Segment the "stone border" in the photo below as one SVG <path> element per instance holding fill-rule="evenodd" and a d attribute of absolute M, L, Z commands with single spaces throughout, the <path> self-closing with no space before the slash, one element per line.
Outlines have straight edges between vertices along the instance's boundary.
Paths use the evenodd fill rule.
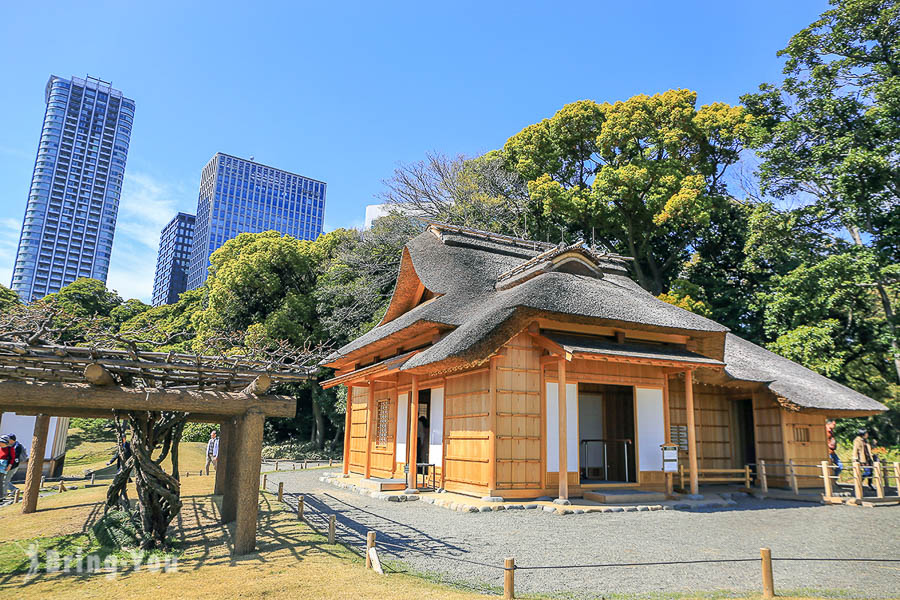
<path fill-rule="evenodd" d="M 688 511 L 696 509 L 717 508 L 725 508 L 736 504 L 729 494 L 722 494 L 723 500 L 719 501 L 685 503 L 669 501 L 665 504 L 614 506 L 592 506 L 583 508 L 574 506 L 541 505 L 536 502 L 518 503 L 499 503 L 493 500 L 490 505 L 479 506 L 430 495 L 426 496 L 415 494 L 394 493 L 377 491 L 344 481 L 342 476 L 319 476 L 319 481 L 343 489 L 379 500 L 391 502 L 402 502 L 419 501 L 462 513 L 483 513 L 510 510 L 533 510 L 542 509 L 542 512 L 559 515 L 599 513 L 647 512 L 665 510 L 681 510 Z"/>

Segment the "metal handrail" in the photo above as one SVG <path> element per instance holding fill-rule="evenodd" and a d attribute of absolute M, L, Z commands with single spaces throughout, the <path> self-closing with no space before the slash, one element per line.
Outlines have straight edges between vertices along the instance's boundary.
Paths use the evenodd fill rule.
<path fill-rule="evenodd" d="M 587 464 L 587 454 L 588 444 L 593 443 L 598 443 L 602 444 L 604 475 L 604 480 L 608 480 L 608 452 L 607 450 L 608 442 L 623 442 L 623 450 L 625 473 L 625 480 L 628 481 L 629 472 L 628 467 L 628 446 L 633 444 L 632 438 L 599 438 L 595 439 L 588 439 L 580 440 L 581 465 Z"/>

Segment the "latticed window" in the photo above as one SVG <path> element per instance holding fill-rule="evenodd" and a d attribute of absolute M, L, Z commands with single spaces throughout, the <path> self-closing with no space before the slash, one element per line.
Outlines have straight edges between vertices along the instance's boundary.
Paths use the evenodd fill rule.
<path fill-rule="evenodd" d="M 390 401 L 382 401 L 377 403 L 376 422 L 376 444 L 380 446 L 384 446 L 388 444 L 390 437 L 390 431 L 389 427 L 390 421 Z"/>
<path fill-rule="evenodd" d="M 793 432 L 794 430 L 794 442 L 810 442 L 810 431 L 809 427 L 803 427 L 795 426 Z"/>

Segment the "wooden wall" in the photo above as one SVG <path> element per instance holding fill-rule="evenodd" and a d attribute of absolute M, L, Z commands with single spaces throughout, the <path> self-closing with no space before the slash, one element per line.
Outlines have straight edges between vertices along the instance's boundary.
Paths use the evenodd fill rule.
<path fill-rule="evenodd" d="M 528 333 L 521 333 L 508 342 L 503 349 L 502 355 L 494 360 L 496 390 L 496 489 L 502 490 L 519 489 L 539 489 L 542 484 L 542 413 L 540 363 L 540 349 L 534 346 Z"/>
<path fill-rule="evenodd" d="M 753 406 L 754 426 L 757 460 L 761 459 L 774 465 L 785 462 L 782 433 L 782 410 L 773 397 L 768 391 L 753 392 Z M 783 469 L 776 467 L 767 470 L 767 476 L 783 473 Z"/>
<path fill-rule="evenodd" d="M 730 399 L 728 390 L 720 387 L 694 384 L 695 421 L 697 428 L 697 444 L 698 464 L 700 469 L 736 468 L 744 466 L 735 463 L 736 452 L 734 445 L 736 437 L 733 427 L 734 420 L 733 416 L 734 404 Z M 684 378 L 671 377 L 669 383 L 670 426 L 687 426 L 687 417 Z M 682 451 L 679 460 L 687 464 L 687 453 Z"/>
<path fill-rule="evenodd" d="M 350 458 L 349 463 L 351 472 L 363 474 L 365 470 L 366 458 L 366 441 L 368 406 L 368 387 L 352 386 L 350 438 Z"/>
<path fill-rule="evenodd" d="M 444 401 L 444 453 L 442 473 L 444 486 L 447 490 L 485 494 L 488 489 L 491 433 L 490 428 L 491 396 L 490 389 L 490 369 L 482 368 L 465 374 L 446 377 Z"/>
<path fill-rule="evenodd" d="M 827 439 L 825 427 L 826 416 L 822 414 L 790 411 L 782 409 L 782 435 L 784 443 L 786 458 L 791 459 L 798 465 L 819 465 L 821 461 L 828 460 Z M 797 466 L 794 471 L 798 476 L 798 487 L 822 487 L 820 476 L 822 469 L 812 466 Z"/>

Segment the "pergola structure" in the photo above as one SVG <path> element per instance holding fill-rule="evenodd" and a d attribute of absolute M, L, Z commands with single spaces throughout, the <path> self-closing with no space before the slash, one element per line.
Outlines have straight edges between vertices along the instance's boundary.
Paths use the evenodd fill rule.
<path fill-rule="evenodd" d="M 309 377 L 308 368 L 299 362 L 253 360 L 245 357 L 213 356 L 104 348 L 37 344 L 0 341 L 0 410 L 37 416 L 26 477 L 23 513 L 36 512 L 50 417 L 112 418 L 135 411 L 187 413 L 187 421 L 221 424 L 220 448 L 214 493 L 223 495 L 221 513 L 222 523 L 235 522 L 233 553 L 237 555 L 252 552 L 255 547 L 263 425 L 266 417 L 294 417 L 296 410 L 295 398 L 266 394 L 275 383 L 305 380 Z"/>

